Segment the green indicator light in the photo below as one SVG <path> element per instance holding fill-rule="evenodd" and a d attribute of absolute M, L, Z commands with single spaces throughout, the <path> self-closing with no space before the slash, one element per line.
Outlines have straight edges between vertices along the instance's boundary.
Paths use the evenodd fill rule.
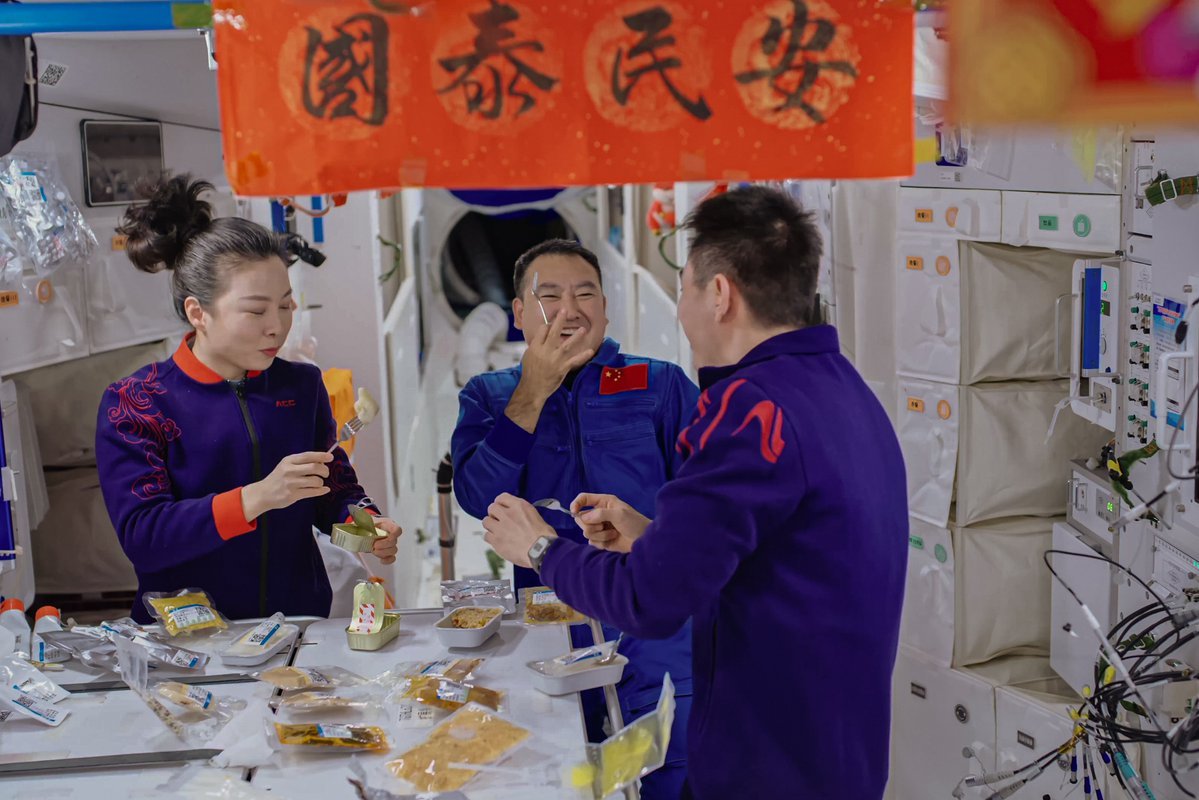
<path fill-rule="evenodd" d="M 1107 290 L 1108 292 L 1108 283 L 1105 279 L 1101 284 L 1102 286 L 1102 291 L 1106 292 Z"/>
<path fill-rule="evenodd" d="M 1109 502 L 1105 505 L 1107 505 L 1107 511 L 1110 513 L 1114 513 L 1115 509 L 1115 507 L 1114 503 L 1110 502 Z"/>

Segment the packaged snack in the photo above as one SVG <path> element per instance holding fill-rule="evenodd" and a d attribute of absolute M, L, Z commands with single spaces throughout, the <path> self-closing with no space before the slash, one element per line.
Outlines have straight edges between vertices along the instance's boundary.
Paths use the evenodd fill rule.
<path fill-rule="evenodd" d="M 460 789 L 476 776 L 478 771 L 448 766 L 452 764 L 471 764 L 486 765 L 498 761 L 530 737 L 530 731 L 503 719 L 492 711 L 477 705 L 471 704 L 463 708 L 436 727 L 422 744 L 388 763 L 388 767 L 396 777 L 406 780 L 422 792 L 442 792 Z"/>
<path fill-rule="evenodd" d="M 245 708 L 246 704 L 244 700 L 217 696 L 203 686 L 195 686 L 172 681 L 165 681 L 155 684 L 153 688 L 157 696 L 182 708 L 200 712 L 221 713 L 231 715 Z"/>
<path fill-rule="evenodd" d="M 467 606 L 497 606 L 503 608 L 504 612 L 510 614 L 516 611 L 516 599 L 509 580 L 460 580 L 458 581 L 442 581 L 441 588 L 444 608 L 455 608 Z"/>
<path fill-rule="evenodd" d="M 189 588 L 172 593 L 156 592 L 149 592 L 143 595 L 144 604 L 151 615 L 162 624 L 164 631 L 171 637 L 194 634 L 203 631 L 225 630 L 229 625 L 214 605 L 208 594 L 201 589 Z"/>
<path fill-rule="evenodd" d="M 355 686 L 366 683 L 366 679 L 340 667 L 334 666 L 324 666 L 313 668 L 286 666 L 272 668 L 267 670 L 249 674 L 252 678 L 269 683 L 284 691 L 293 691 L 308 690 L 321 691 L 344 687 Z"/>
<path fill-rule="evenodd" d="M 441 677 L 427 676 L 411 677 L 401 697 L 405 700 L 411 700 L 432 707 L 450 711 L 456 711 L 468 703 L 475 703 L 495 711 L 502 710 L 506 694 L 502 692 Z"/>
<path fill-rule="evenodd" d="M 277 613 L 243 634 L 219 653 L 223 663 L 235 666 L 253 666 L 264 662 L 284 650 L 294 642 L 300 632 L 297 625 L 286 623 L 282 613 Z"/>
<path fill-rule="evenodd" d="M 362 750 L 382 752 L 391 749 L 385 733 L 381 728 L 374 726 L 335 724 L 311 724 L 303 723 L 295 724 L 273 723 L 279 743 L 283 745 L 333 749 Z"/>
<path fill-rule="evenodd" d="M 524 623 L 528 625 L 552 625 L 559 624 L 572 625 L 588 622 L 586 617 L 561 601 L 553 590 L 547 587 L 530 587 L 522 590 L 522 599 L 524 607 Z"/>

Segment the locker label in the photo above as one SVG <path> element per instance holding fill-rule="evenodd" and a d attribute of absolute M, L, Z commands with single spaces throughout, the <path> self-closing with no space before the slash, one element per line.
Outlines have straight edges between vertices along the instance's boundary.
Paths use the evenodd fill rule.
<path fill-rule="evenodd" d="M 0 293 L 0 308 L 13 307 L 17 306 L 19 303 L 19 294 L 15 291 L 5 291 Z"/>
<path fill-rule="evenodd" d="M 923 413 L 925 408 L 923 399 L 915 397 L 909 397 L 907 400 L 907 407 L 910 412 Z"/>
<path fill-rule="evenodd" d="M 911 694 L 921 699 L 925 699 L 927 695 L 925 687 L 913 682 L 910 685 Z"/>
<path fill-rule="evenodd" d="M 127 236 L 118 234 L 112 237 L 111 248 L 114 251 L 123 251 L 126 249 L 128 238 Z"/>
<path fill-rule="evenodd" d="M 915 221 L 919 223 L 932 223 L 934 220 L 934 214 L 932 209 L 915 209 Z"/>
<path fill-rule="evenodd" d="M 1059 231 L 1059 218 L 1055 215 L 1039 215 L 1038 222 L 1038 228 L 1042 231 Z"/>
<path fill-rule="evenodd" d="M 915 271 L 922 271 L 924 267 L 923 264 L 923 258 L 918 256 L 909 256 L 906 260 L 906 266 L 908 270 Z"/>
<path fill-rule="evenodd" d="M 1022 731 L 1017 731 L 1017 742 L 1024 747 L 1035 750 L 1036 747 L 1035 738 L 1031 735 Z"/>

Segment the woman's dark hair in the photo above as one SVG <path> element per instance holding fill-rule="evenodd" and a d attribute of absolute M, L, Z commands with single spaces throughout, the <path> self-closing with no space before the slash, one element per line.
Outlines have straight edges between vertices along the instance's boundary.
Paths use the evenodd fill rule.
<path fill-rule="evenodd" d="M 139 193 L 148 202 L 131 205 L 116 232 L 127 237 L 126 252 L 133 265 L 144 272 L 156 273 L 164 269 L 172 271 L 172 291 L 176 313 L 187 322 L 183 301 L 194 296 L 205 308 L 210 308 L 223 291 L 227 272 L 242 262 L 264 260 L 274 256 L 289 264 L 294 260 L 285 238 L 251 221 L 235 217 L 213 219 L 211 206 L 199 196 L 214 187 L 209 182 L 191 179 L 190 175 L 179 175 L 140 186 Z"/>

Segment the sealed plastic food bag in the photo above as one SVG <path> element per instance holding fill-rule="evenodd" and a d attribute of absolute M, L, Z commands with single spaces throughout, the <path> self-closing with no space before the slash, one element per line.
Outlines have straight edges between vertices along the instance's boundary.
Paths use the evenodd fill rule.
<path fill-rule="evenodd" d="M 436 661 L 420 663 L 408 674 L 435 677 L 442 677 L 457 681 L 469 681 L 486 662 L 486 658 L 465 658 L 459 659 L 447 658 Z"/>
<path fill-rule="evenodd" d="M 503 608 L 505 613 L 512 614 L 516 609 L 516 599 L 509 580 L 460 580 L 458 581 L 442 581 L 441 586 L 443 607 L 449 609 L 467 606 L 497 606 Z"/>
<path fill-rule="evenodd" d="M 16 715 L 30 718 L 47 726 L 56 727 L 62 723 L 71 713 L 68 709 L 59 707 L 38 699 L 31 695 L 10 686 L 0 686 L 0 714 L 4 711 L 14 712 Z"/>
<path fill-rule="evenodd" d="M 70 693 L 62 688 L 16 653 L 0 658 L 0 686 L 28 695 L 43 703 L 56 704 L 69 697 Z"/>
<path fill-rule="evenodd" d="M 286 622 L 283 614 L 277 613 L 243 634 L 219 653 L 223 663 L 234 666 L 252 666 L 263 663 L 284 650 L 294 642 L 299 633 L 299 627 Z"/>
<path fill-rule="evenodd" d="M 546 587 L 530 587 L 522 590 L 522 599 L 524 607 L 524 623 L 528 625 L 553 625 L 558 624 L 573 625 L 587 622 L 587 618 L 561 601 L 553 590 Z"/>
<path fill-rule="evenodd" d="M 86 634 L 83 628 L 77 627 L 69 631 L 50 631 L 43 634 L 43 638 L 47 643 L 66 652 L 86 666 L 112 671 L 116 665 L 116 650 L 102 630 L 95 628 L 88 628 Z"/>
<path fill-rule="evenodd" d="M 293 724 L 273 723 L 279 745 L 323 749 L 362 750 L 384 752 L 391 748 L 385 733 L 381 728 L 373 726 L 338 724 L 311 724 L 307 723 Z"/>
<path fill-rule="evenodd" d="M 322 666 L 313 668 L 289 667 L 274 668 L 250 674 L 255 679 L 269 683 L 284 691 L 323 691 L 344 687 L 357 686 L 368 682 L 362 677 L 337 666 Z"/>
<path fill-rule="evenodd" d="M 246 707 L 246 701 L 239 699 L 219 696 L 201 685 L 190 685 L 172 681 L 162 681 L 152 687 L 159 698 L 168 701 L 181 708 L 195 711 L 222 714 L 229 717 Z"/>
<path fill-rule="evenodd" d="M 401 696 L 402 700 L 414 701 L 424 705 L 448 711 L 456 711 L 468 703 L 475 703 L 495 711 L 503 711 L 506 693 L 441 677 L 427 676 L 416 676 L 409 679 L 408 683 Z"/>
<path fill-rule="evenodd" d="M 348 689 L 343 693 L 312 691 L 304 691 L 286 695 L 276 704 L 279 710 L 297 714 L 324 713 L 338 711 L 364 711 L 378 706 L 380 697 L 359 689 Z"/>
<path fill-rule="evenodd" d="M 46 155 L 9 156 L 0 159 L 0 217 L 6 217 L 13 238 L 26 259 L 40 276 L 48 276 L 68 260 L 82 261 L 87 259 L 97 246 L 97 239 L 77 206 L 68 193 L 54 157 Z"/>
<path fill-rule="evenodd" d="M 572 775 L 573 784 L 579 788 L 592 787 L 595 797 L 604 799 L 664 765 L 669 744 L 675 709 L 674 686 L 667 673 L 658 706 L 654 712 L 630 724 L 601 744 L 587 746 L 588 762 L 575 768 Z"/>
<path fill-rule="evenodd" d="M 191 746 L 198 746 L 211 741 L 229 720 L 232 715 L 205 710 L 183 707 L 176 711 L 162 701 L 155 687 L 151 685 L 148 677 L 149 665 L 149 653 L 132 640 L 118 637 L 114 642 L 116 648 L 121 678 L 142 700 L 161 722 L 181 740 Z"/>
<path fill-rule="evenodd" d="M 166 666 L 190 670 L 202 670 L 210 660 L 209 655 L 184 648 L 162 641 L 149 631 L 139 625 L 130 618 L 124 618 L 118 620 L 101 623 L 100 629 L 109 640 L 114 643 L 119 639 L 127 640 L 146 650 L 152 660 Z"/>
<path fill-rule="evenodd" d="M 405 753 L 387 765 L 394 775 L 407 781 L 421 792 L 442 792 L 460 789 L 476 776 L 477 770 L 449 766 L 453 764 L 468 764 L 487 765 L 497 762 L 529 738 L 530 731 L 506 720 L 487 708 L 472 704 L 463 708 L 435 728 L 421 745 Z"/>
<path fill-rule="evenodd" d="M 144 604 L 151 615 L 162 624 L 164 630 L 170 637 L 191 635 L 200 632 L 211 632 L 228 629 L 228 623 L 215 607 L 209 595 L 201 589 L 189 588 L 172 593 L 156 592 L 149 592 L 143 595 Z"/>

